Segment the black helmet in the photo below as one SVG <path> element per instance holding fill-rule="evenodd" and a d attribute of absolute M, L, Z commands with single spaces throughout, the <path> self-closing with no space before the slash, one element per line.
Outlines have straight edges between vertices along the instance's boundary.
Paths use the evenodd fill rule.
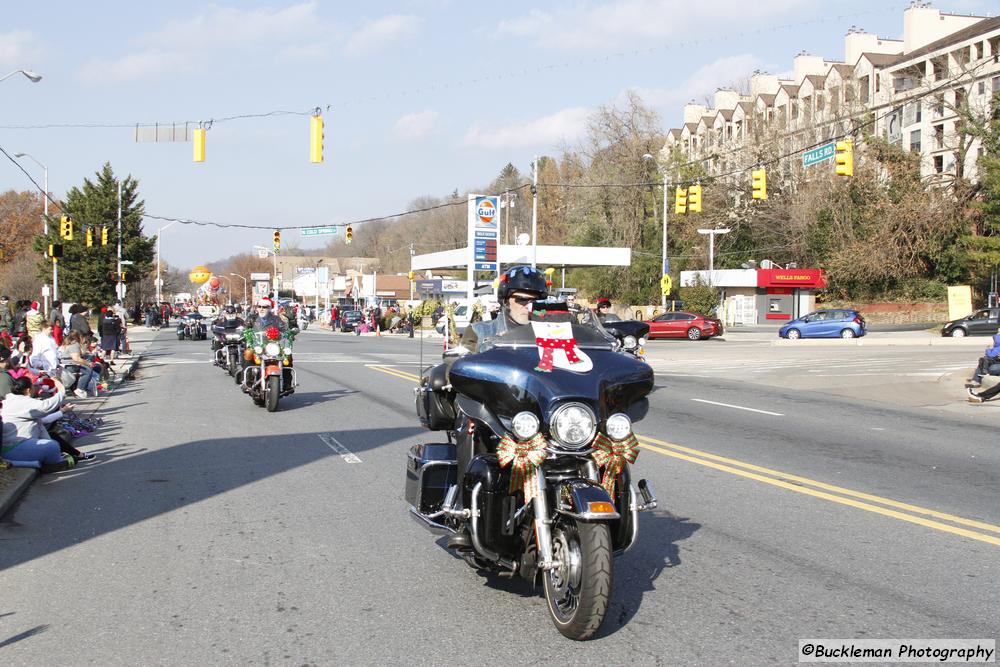
<path fill-rule="evenodd" d="M 230 304 L 226 306 L 224 310 L 225 314 L 231 314 L 235 315 L 237 312 L 237 310 L 235 306 Z"/>
<path fill-rule="evenodd" d="M 547 298 L 548 293 L 546 276 L 535 268 L 528 266 L 513 266 L 501 275 L 499 285 L 497 289 L 497 299 L 503 305 L 511 293 L 517 291 L 526 291 L 539 293 L 539 300 Z"/>

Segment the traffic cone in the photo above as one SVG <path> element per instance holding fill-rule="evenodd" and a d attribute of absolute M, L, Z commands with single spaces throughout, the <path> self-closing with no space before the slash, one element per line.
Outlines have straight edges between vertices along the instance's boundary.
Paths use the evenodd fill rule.
<path fill-rule="evenodd" d="M 380 324 L 376 324 L 376 336 L 379 337 L 380 337 Z"/>

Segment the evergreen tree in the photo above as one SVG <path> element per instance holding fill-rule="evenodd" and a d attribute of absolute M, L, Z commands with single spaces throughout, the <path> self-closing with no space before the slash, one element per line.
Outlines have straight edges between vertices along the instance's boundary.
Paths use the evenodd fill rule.
<path fill-rule="evenodd" d="M 109 162 L 96 174 L 96 180 L 84 179 L 83 188 L 73 187 L 60 204 L 61 211 L 73 221 L 73 239 L 69 241 L 60 238 L 60 222 L 58 217 L 50 217 L 48 237 L 40 235 L 35 238 L 35 249 L 41 253 L 51 244 L 62 244 L 63 255 L 59 262 L 59 295 L 62 301 L 99 305 L 113 303 L 117 298 L 115 293 L 118 232 L 118 183 Z M 153 269 L 154 251 L 154 240 L 143 235 L 144 202 L 139 199 L 137 180 L 128 175 L 121 183 L 121 215 L 122 259 L 134 263 L 123 267 L 126 285 L 136 284 Z M 51 275 L 51 260 L 45 259 L 39 265 L 39 275 L 43 277 Z M 93 247 L 86 247 L 86 228 L 93 229 Z M 107 229 L 107 245 L 101 245 L 102 229 Z"/>

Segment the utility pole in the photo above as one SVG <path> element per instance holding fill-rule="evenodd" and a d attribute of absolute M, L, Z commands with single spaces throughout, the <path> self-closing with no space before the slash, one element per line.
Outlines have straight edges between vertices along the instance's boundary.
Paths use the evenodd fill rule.
<path fill-rule="evenodd" d="M 668 225 L 668 179 L 666 171 L 664 171 L 663 178 L 663 219 L 662 242 L 662 275 L 669 275 L 669 263 L 667 251 Z M 661 288 L 661 305 L 663 312 L 666 312 L 666 305 L 667 295 Z"/>
<path fill-rule="evenodd" d="M 533 164 L 533 182 L 531 190 L 532 194 L 532 243 L 531 266 L 535 269 L 537 262 L 537 193 L 538 171 L 538 158 L 536 154 Z"/>
<path fill-rule="evenodd" d="M 121 181 L 119 178 L 118 183 L 118 199 L 117 222 L 117 274 L 116 293 L 119 301 L 124 301 L 124 286 L 121 279 L 122 265 L 122 192 Z"/>

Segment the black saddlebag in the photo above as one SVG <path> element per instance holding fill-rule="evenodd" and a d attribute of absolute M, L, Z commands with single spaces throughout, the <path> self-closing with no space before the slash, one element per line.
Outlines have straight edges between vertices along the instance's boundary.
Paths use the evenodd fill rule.
<path fill-rule="evenodd" d="M 456 445 L 448 443 L 428 443 L 413 445 L 408 453 L 405 488 L 405 498 L 408 504 L 421 514 L 430 514 L 440 510 L 448 489 L 457 482 L 457 474 Z"/>
<path fill-rule="evenodd" d="M 430 430 L 449 430 L 455 427 L 457 415 L 453 400 L 453 394 L 443 389 L 447 384 L 447 371 L 444 363 L 431 368 L 422 375 L 419 386 L 416 391 L 416 410 L 422 425 Z"/>

